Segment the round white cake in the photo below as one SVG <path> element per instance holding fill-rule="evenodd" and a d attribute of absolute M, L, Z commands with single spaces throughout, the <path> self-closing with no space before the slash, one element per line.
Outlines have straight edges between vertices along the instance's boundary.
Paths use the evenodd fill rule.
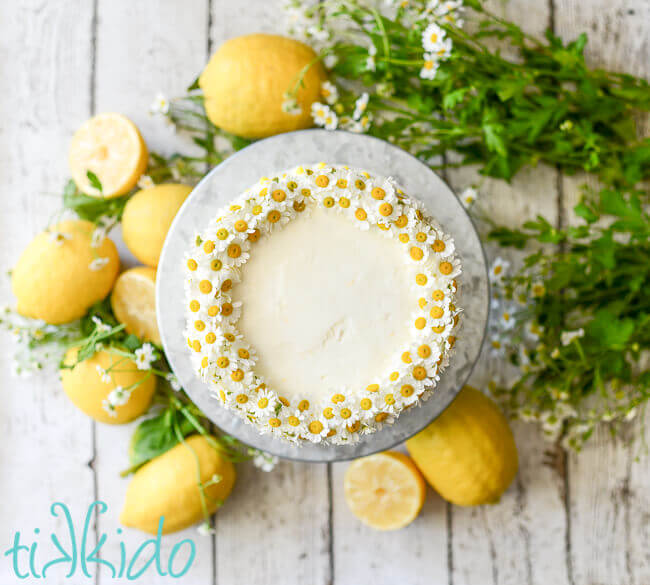
<path fill-rule="evenodd" d="M 427 398 L 434 389 L 454 344 L 459 311 L 454 302 L 460 265 L 454 254 L 453 241 L 413 198 L 404 193 L 393 180 L 355 169 L 322 163 L 298 167 L 261 180 L 239 196 L 195 237 L 186 258 L 187 341 L 195 371 L 227 409 L 264 432 L 292 441 L 349 443 L 394 421 L 401 411 Z"/>

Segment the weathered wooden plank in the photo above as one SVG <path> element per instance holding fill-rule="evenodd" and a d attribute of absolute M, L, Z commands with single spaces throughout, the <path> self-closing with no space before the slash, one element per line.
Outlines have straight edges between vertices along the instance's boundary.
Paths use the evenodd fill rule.
<path fill-rule="evenodd" d="M 259 585 L 282 583 L 287 585 L 300 584 L 318 585 L 330 582 L 330 528 L 327 466 L 284 462 L 269 475 L 249 466 L 240 466 L 239 485 L 216 519 L 216 574 L 219 585 L 238 585 L 244 582 Z M 214 51 L 225 40 L 239 35 L 257 32 L 271 32 L 282 34 L 284 19 L 280 2 L 261 0 L 250 0 L 246 2 L 232 2 L 228 0 L 212 0 L 211 46 Z"/>
<path fill-rule="evenodd" d="M 635 447 L 630 448 L 628 442 L 638 435 L 640 425 L 636 425 L 625 434 L 625 440 L 612 439 L 607 429 L 600 429 L 581 453 L 570 457 L 568 465 L 571 539 L 571 559 L 575 584 L 612 585 L 647 582 L 650 577 L 650 541 L 648 537 L 648 487 L 650 483 L 650 464 L 646 455 L 637 463 L 632 462 Z M 587 3 L 557 0 L 555 15 L 556 30 L 564 39 L 572 39 L 582 32 L 588 32 L 587 56 L 589 64 L 648 77 L 650 58 L 650 5 L 643 0 L 593 0 Z M 576 221 L 570 209 L 579 198 L 579 186 L 585 181 L 595 187 L 596 182 L 584 176 L 565 178 L 562 182 L 567 222 Z"/>
<path fill-rule="evenodd" d="M 333 524 L 334 582 L 338 585 L 352 585 L 366 582 L 378 585 L 392 585 L 396 583 L 407 583 L 411 585 L 428 585 L 434 583 L 448 583 L 448 551 L 446 503 L 429 488 L 423 509 L 417 519 L 405 529 L 393 532 L 377 532 L 363 525 L 350 511 L 344 499 L 343 488 L 344 475 L 349 463 L 333 464 Z"/>
<path fill-rule="evenodd" d="M 81 0 L 55 4 L 26 0 L 25 2 L 0 2 L 0 55 L 2 59 L 2 90 L 0 94 L 0 232 L 0 265 L 3 275 L 16 261 L 23 248 L 35 234 L 45 228 L 61 205 L 60 195 L 67 172 L 65 155 L 69 138 L 79 119 L 88 115 L 90 106 L 89 95 L 92 4 Z M 0 336 L 0 386 L 3 398 L 0 413 L 0 440 L 1 482 L 0 526 L 3 530 L 3 551 L 9 546 L 15 531 L 21 531 L 29 546 L 33 539 L 39 543 L 36 565 L 38 573 L 56 551 L 47 537 L 52 530 L 64 535 L 64 518 L 50 518 L 50 506 L 59 500 L 70 507 L 76 526 L 82 526 L 86 508 L 93 498 L 94 474 L 87 464 L 92 458 L 92 427 L 88 419 L 69 402 L 52 370 L 29 379 L 19 379 L 12 376 L 11 357 L 15 349 L 13 340 L 3 332 Z M 0 583 L 16 582 L 10 560 L 5 556 L 0 563 Z M 68 567 L 52 568 L 48 573 L 48 583 L 65 583 Z M 0 299 L 13 303 L 7 277 L 0 280 Z M 27 572 L 27 560 L 23 552 L 19 570 Z M 41 535 L 33 533 L 36 528 L 41 528 Z"/>
<path fill-rule="evenodd" d="M 129 116 L 140 128 L 150 149 L 165 152 L 182 149 L 184 144 L 162 120 L 149 116 L 149 107 L 158 91 L 168 96 L 181 95 L 203 65 L 206 57 L 209 13 L 207 0 L 190 0 L 181 3 L 144 0 L 133 2 L 126 0 L 98 0 L 95 92 L 96 112 L 115 111 Z M 95 465 L 98 481 L 98 496 L 109 504 L 109 513 L 99 519 L 99 530 L 113 535 L 119 525 L 118 518 L 128 481 L 119 477 L 119 472 L 128 466 L 127 456 L 128 444 L 134 425 L 115 427 L 98 424 L 96 430 L 97 451 Z M 173 546 L 183 538 L 191 538 L 196 544 L 197 554 L 191 569 L 179 583 L 211 583 L 213 574 L 213 548 L 211 536 L 200 536 L 194 527 L 163 539 L 162 554 L 164 568 Z M 126 528 L 121 537 L 131 555 L 147 536 Z M 115 558 L 120 539 L 110 537 L 104 550 L 106 558 Z M 122 256 L 129 264 L 136 263 L 124 246 L 116 230 L 115 236 Z M 146 572 L 146 583 L 168 582 L 169 577 L 160 577 L 151 569 Z M 110 573 L 102 573 L 103 580 L 109 581 Z"/>
<path fill-rule="evenodd" d="M 450 507 L 450 539 L 452 554 L 452 581 L 455 585 L 479 583 L 568 583 L 568 573 L 565 561 L 565 542 L 566 526 L 563 496 L 564 480 L 555 467 L 545 464 L 550 446 L 543 441 L 537 429 L 530 425 L 514 424 L 513 429 L 519 452 L 519 474 L 511 488 L 505 493 L 498 505 L 471 509 Z M 539 213 L 553 221 L 557 221 L 557 176 L 555 170 L 545 167 L 521 171 L 509 186 L 502 181 L 482 181 L 468 169 L 448 172 L 448 178 L 457 192 L 473 183 L 481 183 L 479 207 L 498 223 L 514 227 Z M 489 2 L 493 11 L 520 24 L 528 33 L 541 35 L 550 23 L 550 9 L 546 3 L 519 0 L 506 3 Z M 484 390 L 489 379 L 501 377 L 505 366 L 498 358 L 490 357 L 487 346 L 470 382 Z M 517 265 L 522 255 L 501 251 L 499 255 Z"/>

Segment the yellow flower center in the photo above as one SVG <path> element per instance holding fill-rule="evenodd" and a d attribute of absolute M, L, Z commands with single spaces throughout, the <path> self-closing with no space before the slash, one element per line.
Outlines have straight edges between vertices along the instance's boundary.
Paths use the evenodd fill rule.
<path fill-rule="evenodd" d="M 328 420 L 333 418 L 334 414 L 333 413 L 333 409 L 330 407 L 328 407 L 323 410 L 323 416 Z"/>
<path fill-rule="evenodd" d="M 389 379 L 392 381 L 396 381 L 399 377 L 399 372 L 395 371 L 390 374 Z"/>
<path fill-rule="evenodd" d="M 365 210 L 361 208 L 358 208 L 355 212 L 355 216 L 359 221 L 363 221 L 367 219 L 367 214 Z"/>
<path fill-rule="evenodd" d="M 407 351 L 402 354 L 401 359 L 404 363 L 411 363 L 412 361 L 412 359 L 409 352 Z"/>
<path fill-rule="evenodd" d="M 272 191 L 272 198 L 277 202 L 281 202 L 285 200 L 286 198 L 286 194 L 283 190 L 279 189 Z"/>
<path fill-rule="evenodd" d="M 413 260 L 418 261 L 422 260 L 424 254 L 422 249 L 416 246 L 412 246 L 414 247 L 411 247 L 409 252 L 410 256 Z"/>
<path fill-rule="evenodd" d="M 406 215 L 400 215 L 394 223 L 398 226 L 396 227 L 402 228 L 406 226 L 408 222 L 408 219 Z"/>
<path fill-rule="evenodd" d="M 395 399 L 393 394 L 387 394 L 384 399 L 386 404 L 391 405 L 392 405 L 395 403 Z"/>
<path fill-rule="evenodd" d="M 366 185 L 365 182 L 360 179 L 356 179 L 354 184 L 357 189 L 361 190 L 365 190 Z"/>
<path fill-rule="evenodd" d="M 225 356 L 218 357 L 216 362 L 218 367 L 223 369 L 228 367 L 230 363 L 229 358 Z"/>
<path fill-rule="evenodd" d="M 451 274 L 451 273 L 453 269 L 452 263 L 444 261 L 446 262 L 441 262 L 439 266 L 439 269 L 442 274 L 447 275 Z"/>
<path fill-rule="evenodd" d="M 224 228 L 220 228 L 216 233 L 217 238 L 220 240 L 225 240 L 228 236 L 228 231 Z"/>
<path fill-rule="evenodd" d="M 258 205 L 253 206 L 252 211 L 253 214 L 255 215 L 259 215 L 262 211 L 263 210 L 262 206 L 258 204 Z"/>
<path fill-rule="evenodd" d="M 441 318 L 444 313 L 444 311 L 441 307 L 437 306 L 433 306 L 430 312 L 431 317 L 435 319 Z"/>
<path fill-rule="evenodd" d="M 373 198 L 377 200 L 381 200 L 384 199 L 385 195 L 386 195 L 385 190 L 380 187 L 375 187 L 371 190 L 371 194 Z"/>
<path fill-rule="evenodd" d="M 198 331 L 203 331 L 205 328 L 205 324 L 202 320 L 199 320 L 195 321 L 195 329 Z"/>
<path fill-rule="evenodd" d="M 409 239 L 409 238 L 408 234 L 404 233 L 400 233 L 398 237 L 399 241 L 403 243 L 408 243 Z"/>
<path fill-rule="evenodd" d="M 412 373 L 413 377 L 417 380 L 421 380 L 425 378 L 427 374 L 426 369 L 422 366 L 416 366 L 415 368 L 414 366 Z"/>
<path fill-rule="evenodd" d="M 197 300 L 193 300 L 189 303 L 189 307 L 192 312 L 196 312 L 200 309 L 200 305 L 198 301 Z"/>
<path fill-rule="evenodd" d="M 298 405 L 298 409 L 302 412 L 307 411 L 305 410 L 309 409 L 310 404 L 308 400 L 301 400 Z"/>
<path fill-rule="evenodd" d="M 208 308 L 208 315 L 212 317 L 216 316 L 219 312 L 219 307 L 215 305 L 212 306 Z"/>
<path fill-rule="evenodd" d="M 297 427 L 300 423 L 300 420 L 295 416 L 289 416 L 287 420 L 288 424 L 295 427 L 296 425 Z"/>
<path fill-rule="evenodd" d="M 231 333 L 225 333 L 224 336 L 228 341 L 232 342 L 235 340 L 235 336 Z"/>
<path fill-rule="evenodd" d="M 292 206 L 295 211 L 299 213 L 303 211 L 304 211 L 305 207 L 306 207 L 304 202 L 294 201 Z"/>
<path fill-rule="evenodd" d="M 231 379 L 236 382 L 243 380 L 244 376 L 244 372 L 240 369 L 235 369 L 231 374 Z"/>
<path fill-rule="evenodd" d="M 329 183 L 329 178 L 325 175 L 320 175 L 316 177 L 315 181 L 316 185 L 322 188 L 328 187 Z"/>
<path fill-rule="evenodd" d="M 418 356 L 424 359 L 428 358 L 431 354 L 431 349 L 429 345 L 424 344 L 420 346 L 419 346 L 417 350 Z"/>
<path fill-rule="evenodd" d="M 427 304 L 427 302 L 425 298 L 421 298 L 418 300 L 418 304 L 421 309 L 423 309 Z"/>
<path fill-rule="evenodd" d="M 281 216 L 280 212 L 276 210 L 271 210 L 267 215 L 267 220 L 271 223 L 275 223 L 279 221 Z"/>
<path fill-rule="evenodd" d="M 265 397 L 263 397 L 258 400 L 257 404 L 260 409 L 263 409 L 267 407 L 268 405 L 268 399 Z"/>
<path fill-rule="evenodd" d="M 387 217 L 391 215 L 393 211 L 393 206 L 389 203 L 384 203 L 379 206 L 379 212 L 382 216 Z"/>
<path fill-rule="evenodd" d="M 377 384 L 371 384 L 367 386 L 366 389 L 369 392 L 377 392 L 379 389 L 379 385 Z"/>
<path fill-rule="evenodd" d="M 385 421 L 388 417 L 389 416 L 388 413 L 386 413 L 380 412 L 382 413 L 378 413 L 375 417 L 375 421 L 380 423 L 381 422 Z"/>
<path fill-rule="evenodd" d="M 206 335 L 205 339 L 206 343 L 211 344 L 215 342 L 216 340 L 216 335 L 214 332 L 210 332 Z"/>
<path fill-rule="evenodd" d="M 327 197 L 323 199 L 323 204 L 326 208 L 330 208 L 334 206 L 335 202 L 333 198 L 331 197 Z"/>
<path fill-rule="evenodd" d="M 445 327 L 443 324 L 442 326 L 438 326 L 432 327 L 432 329 L 435 333 L 440 334 L 444 332 L 445 328 Z"/>
<path fill-rule="evenodd" d="M 334 395 L 333 395 L 331 399 L 333 403 L 343 402 L 345 399 L 344 395 L 338 393 Z"/>
<path fill-rule="evenodd" d="M 199 284 L 199 288 L 202 293 L 206 294 L 210 293 L 212 289 L 212 285 L 210 281 L 208 280 L 202 280 Z"/>
<path fill-rule="evenodd" d="M 311 433 L 316 434 L 320 434 L 323 430 L 323 424 L 319 421 L 312 421 L 309 425 L 309 429 Z"/>
<path fill-rule="evenodd" d="M 244 394 L 238 394 L 236 397 L 236 402 L 240 404 L 244 404 L 248 402 L 248 397 Z"/>
<path fill-rule="evenodd" d="M 211 266 L 212 270 L 217 271 L 221 270 L 221 269 L 223 265 L 222 261 L 218 259 L 216 259 L 211 262 Z"/>
<path fill-rule="evenodd" d="M 339 188 L 347 188 L 347 180 L 342 178 L 339 178 L 336 183 L 336 186 Z"/>
<path fill-rule="evenodd" d="M 281 423 L 280 419 L 276 418 L 270 418 L 269 421 L 269 425 L 275 428 L 276 428 L 280 427 Z"/>
<path fill-rule="evenodd" d="M 437 301 L 441 301 L 443 300 L 445 296 L 443 291 L 439 289 L 436 289 L 432 294 L 432 296 L 433 300 Z"/>
<path fill-rule="evenodd" d="M 372 402 L 369 398 L 364 398 L 360 401 L 360 405 L 361 409 L 365 410 L 369 410 L 372 406 Z"/>
<path fill-rule="evenodd" d="M 250 357 L 250 353 L 244 348 L 240 348 L 238 351 L 238 356 L 243 359 L 247 359 Z"/>
<path fill-rule="evenodd" d="M 248 235 L 248 240 L 252 241 L 253 242 L 257 242 L 261 236 L 261 233 L 259 229 L 255 229 L 250 233 Z"/>
<path fill-rule="evenodd" d="M 201 350 L 201 345 L 199 341 L 198 340 L 194 340 L 193 344 L 193 348 L 196 352 L 200 352 Z"/>
<path fill-rule="evenodd" d="M 424 328 L 426 325 L 426 319 L 422 317 L 418 317 L 415 321 L 415 327 L 420 330 Z"/>
<path fill-rule="evenodd" d="M 407 397 L 411 396 L 413 394 L 414 390 L 413 386 L 408 384 L 406 384 L 401 387 L 400 392 L 402 396 Z"/>
<path fill-rule="evenodd" d="M 196 270 L 198 266 L 197 262 L 193 259 L 189 259 L 187 262 L 187 266 L 189 270 L 194 271 Z"/>
<path fill-rule="evenodd" d="M 428 280 L 427 276 L 425 274 L 419 273 L 416 276 L 415 280 L 417 285 L 423 286 L 427 284 Z"/>
<path fill-rule="evenodd" d="M 350 409 L 346 408 L 342 408 L 344 409 L 341 409 L 340 414 L 341 418 L 346 419 L 350 418 L 351 414 L 352 414 Z"/>
<path fill-rule="evenodd" d="M 244 232 L 248 229 L 248 225 L 246 221 L 242 220 L 239 220 L 235 222 L 234 226 L 236 231 L 240 232 Z"/>
<path fill-rule="evenodd" d="M 241 254 L 241 247 L 237 244 L 232 244 L 227 248 L 227 253 L 230 258 L 238 258 Z"/>
<path fill-rule="evenodd" d="M 440 252 L 444 251 L 446 247 L 445 243 L 441 240 L 440 239 L 436 239 L 431 246 L 434 251 L 436 252 Z"/>
<path fill-rule="evenodd" d="M 221 308 L 221 311 L 222 315 L 227 316 L 231 315 L 233 311 L 233 307 L 232 304 L 228 303 L 224 303 Z"/>
<path fill-rule="evenodd" d="M 343 208 L 349 208 L 350 204 L 350 200 L 348 198 L 342 197 L 339 200 L 339 205 Z"/>
<path fill-rule="evenodd" d="M 215 246 L 214 242 L 213 242 L 209 240 L 204 243 L 203 248 L 205 253 L 209 254 L 210 253 L 214 250 Z"/>

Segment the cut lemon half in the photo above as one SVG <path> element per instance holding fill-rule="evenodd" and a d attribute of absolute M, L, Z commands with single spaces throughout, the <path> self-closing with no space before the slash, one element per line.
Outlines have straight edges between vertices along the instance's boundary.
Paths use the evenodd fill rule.
<path fill-rule="evenodd" d="M 73 136 L 69 152 L 69 165 L 74 182 L 83 193 L 95 197 L 111 198 L 126 194 L 135 187 L 140 177 L 146 170 L 148 162 L 148 153 L 146 145 L 138 129 L 133 122 L 123 115 L 115 113 L 104 113 L 91 118 L 82 125 Z M 101 185 L 101 191 L 89 178 L 89 172 L 95 175 Z"/>
<path fill-rule="evenodd" d="M 155 285 L 156 273 L 155 269 L 147 267 L 136 267 L 123 272 L 116 281 L 111 297 L 111 305 L 115 316 L 120 323 L 124 325 L 127 332 L 135 335 L 145 341 L 150 341 L 157 344 L 161 343 L 156 317 L 155 302 Z"/>
<path fill-rule="evenodd" d="M 395 530 L 405 527 L 417 517 L 423 505 L 426 489 L 424 480 L 415 465 L 407 455 L 397 452 L 384 452 L 356 460 L 347 469 L 344 480 L 344 492 L 346 501 L 354 515 L 367 525 L 378 530 Z"/>

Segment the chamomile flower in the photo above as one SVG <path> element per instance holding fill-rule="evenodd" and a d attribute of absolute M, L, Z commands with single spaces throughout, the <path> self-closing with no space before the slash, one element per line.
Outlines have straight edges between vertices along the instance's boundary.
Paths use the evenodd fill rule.
<path fill-rule="evenodd" d="M 282 111 L 288 114 L 293 115 L 298 115 L 302 113 L 302 108 L 299 106 L 295 97 L 288 94 L 284 94 L 284 99 L 281 105 Z"/>
<path fill-rule="evenodd" d="M 108 403 L 114 407 L 121 406 L 127 403 L 131 395 L 131 390 L 118 385 L 108 394 L 107 399 Z"/>
<path fill-rule="evenodd" d="M 565 331 L 561 333 L 561 342 L 563 346 L 567 346 L 575 339 L 580 338 L 584 336 L 584 330 L 585 329 L 581 328 L 573 331 Z"/>
<path fill-rule="evenodd" d="M 149 370 L 152 364 L 157 358 L 157 356 L 154 347 L 149 343 L 144 343 L 141 347 L 135 350 L 135 361 L 138 369 L 143 370 Z"/>
<path fill-rule="evenodd" d="M 362 116 L 366 111 L 369 100 L 369 95 L 366 91 L 355 101 L 355 107 L 353 115 L 353 120 L 360 120 Z"/>
<path fill-rule="evenodd" d="M 111 330 L 111 326 L 105 323 L 98 317 L 94 315 L 90 318 L 95 325 L 97 332 L 101 333 L 105 333 Z"/>
<path fill-rule="evenodd" d="M 460 196 L 460 200 L 462 205 L 467 209 L 473 206 L 476 201 L 478 197 L 478 192 L 474 187 L 469 187 L 464 189 Z"/>
<path fill-rule="evenodd" d="M 96 366 L 96 370 L 102 381 L 102 382 L 106 383 L 110 383 L 112 379 L 111 378 L 110 374 L 103 368 L 98 364 Z"/>
<path fill-rule="evenodd" d="M 439 44 L 439 46 L 431 53 L 435 58 L 439 62 L 447 60 L 450 57 L 453 46 L 451 39 L 447 38 Z"/>
<path fill-rule="evenodd" d="M 489 274 L 490 281 L 494 284 L 501 284 L 510 266 L 509 262 L 498 256 L 494 261 L 490 267 Z"/>
<path fill-rule="evenodd" d="M 254 466 L 259 469 L 265 472 L 269 472 L 273 470 L 278 463 L 279 460 L 277 456 L 258 450 L 254 450 L 254 455 L 252 461 Z"/>
<path fill-rule="evenodd" d="M 311 112 L 312 118 L 317 126 L 325 126 L 327 118 L 331 112 L 331 108 L 327 105 L 319 102 L 314 102 L 311 107 Z"/>
<path fill-rule="evenodd" d="M 178 379 L 173 373 L 170 372 L 165 375 L 165 378 L 168 382 L 173 390 L 177 392 L 181 390 L 182 388 Z"/>
<path fill-rule="evenodd" d="M 423 65 L 421 69 L 419 74 L 422 79 L 433 80 L 437 73 L 439 66 L 439 62 L 437 58 L 434 54 L 430 53 L 425 53 L 423 56 Z"/>
<path fill-rule="evenodd" d="M 336 103 L 339 97 L 339 95 L 337 87 L 329 81 L 324 81 L 321 85 L 321 95 L 324 100 L 327 104 L 332 105 Z"/>
<path fill-rule="evenodd" d="M 260 390 L 254 397 L 253 409 L 257 416 L 264 417 L 272 415 L 275 411 L 277 403 L 277 396 L 272 392 L 268 390 Z"/>
<path fill-rule="evenodd" d="M 145 174 L 144 174 L 139 177 L 137 184 L 138 189 L 145 189 L 150 188 L 155 186 L 155 184 L 153 180 L 149 175 Z"/>
<path fill-rule="evenodd" d="M 170 101 L 160 92 L 156 94 L 153 102 L 151 104 L 149 109 L 151 114 L 160 114 L 165 115 L 169 113 L 170 109 Z"/>
<path fill-rule="evenodd" d="M 446 34 L 444 30 L 435 23 L 430 23 L 422 33 L 422 45 L 425 51 L 432 53 L 437 51 L 444 41 Z"/>

